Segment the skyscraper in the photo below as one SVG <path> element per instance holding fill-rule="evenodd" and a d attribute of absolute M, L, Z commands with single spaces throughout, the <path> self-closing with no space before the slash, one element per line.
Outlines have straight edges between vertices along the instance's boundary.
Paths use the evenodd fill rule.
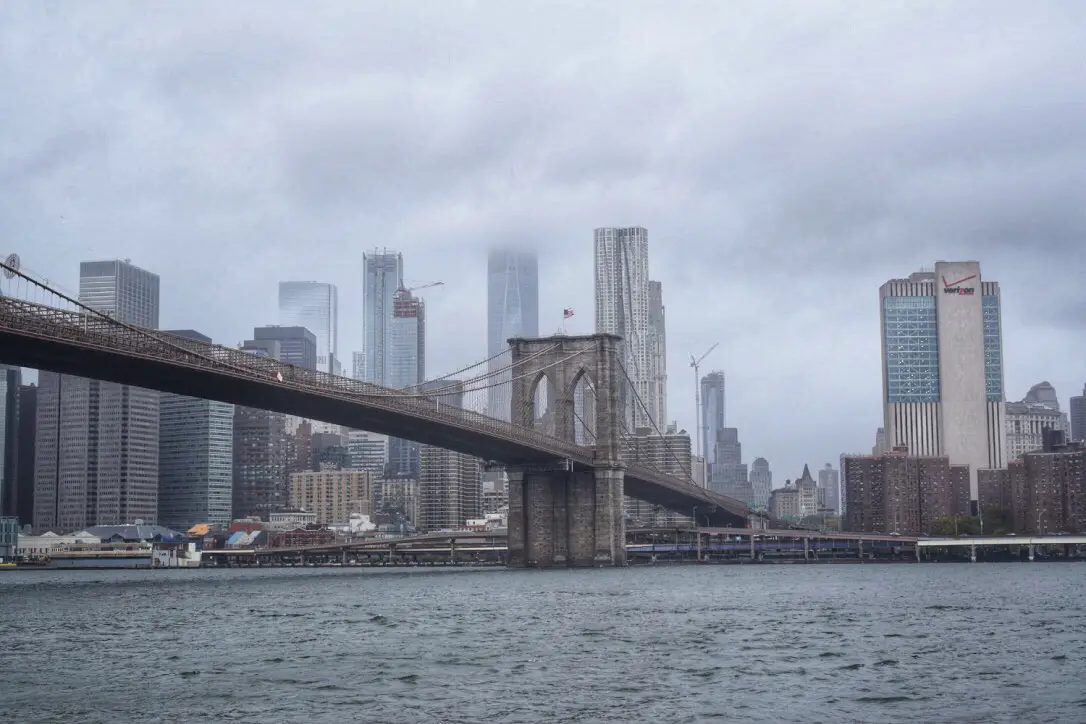
<path fill-rule="evenodd" d="M 1086 441 L 1086 385 L 1084 385 L 1083 394 L 1080 396 L 1073 396 L 1070 401 L 1070 415 L 1071 437 L 1073 440 Z"/>
<path fill-rule="evenodd" d="M 725 377 L 722 371 L 713 371 L 702 377 L 700 383 L 701 414 L 700 429 L 702 452 L 708 465 L 716 461 L 713 453 L 713 443 L 720 438 L 721 432 L 726 424 L 726 400 Z"/>
<path fill-rule="evenodd" d="M 386 344 L 385 385 L 397 389 L 402 389 L 421 385 L 425 379 L 425 305 L 423 300 L 414 296 L 405 288 L 396 293 L 393 303 L 393 313 Z M 389 441 L 389 467 L 385 477 L 392 478 L 419 478 L 419 444 L 414 441 L 392 437 Z"/>
<path fill-rule="evenodd" d="M 982 280 L 978 262 L 937 262 L 933 271 L 913 273 L 906 279 L 892 279 L 880 287 L 883 363 L 884 425 L 888 447 L 906 446 L 913 456 L 948 456 L 952 464 L 970 466 L 970 497 L 974 502 L 978 500 L 977 469 L 1004 467 L 1006 442 L 999 284 Z"/>
<path fill-rule="evenodd" d="M 259 343 L 273 340 L 278 342 L 278 354 L 276 358 L 280 361 L 310 370 L 317 370 L 318 351 L 317 336 L 311 331 L 304 327 L 265 326 L 254 328 L 254 342 Z"/>
<path fill-rule="evenodd" d="M 708 471 L 708 487 L 716 492 L 744 501 L 751 505 L 756 505 L 746 464 L 742 463 L 742 452 L 737 429 L 726 427 L 725 392 L 725 378 L 723 372 L 713 371 L 704 376 L 701 381 L 703 447 Z"/>
<path fill-rule="evenodd" d="M 481 460 L 468 455 L 428 445 L 420 445 L 419 450 L 420 461 L 418 476 L 419 519 L 418 527 L 424 531 L 461 526 L 468 520 L 481 517 L 482 493 Z M 425 383 L 421 389 L 429 391 L 442 390 L 438 398 L 440 404 L 458 407 L 463 407 L 463 385 L 460 380 L 444 379 Z"/>
<path fill-rule="evenodd" d="M 658 281 L 648 281 L 648 294 L 649 298 L 648 313 L 648 340 L 651 382 L 650 396 L 654 401 L 653 415 L 658 424 L 662 424 L 667 419 L 667 383 L 665 307 L 662 294 L 662 283 Z"/>
<path fill-rule="evenodd" d="M 1034 385 L 1021 402 L 1006 402 L 1005 407 L 1006 451 L 1007 460 L 1023 460 L 1024 454 L 1043 449 L 1045 430 L 1058 430 L 1062 432 L 1065 440 L 1072 439 L 1068 415 L 1061 411 L 1056 391 L 1050 383 L 1046 381 Z"/>
<path fill-rule="evenodd" d="M 836 514 L 841 514 L 839 473 L 830 463 L 826 463 L 824 467 L 818 473 L 818 501 L 820 510 L 829 510 Z"/>
<path fill-rule="evenodd" d="M 21 385 L 19 392 L 19 424 L 17 434 L 18 443 L 15 512 L 12 514 L 19 518 L 20 525 L 32 525 L 34 508 L 34 491 L 35 481 L 34 468 L 36 444 L 37 385 Z"/>
<path fill-rule="evenodd" d="M 233 442 L 232 518 L 260 516 L 266 520 L 268 514 L 284 507 L 288 501 L 288 462 L 289 446 L 286 414 L 241 406 L 234 409 Z M 280 359 L 281 343 L 278 339 L 247 340 L 240 349 L 258 356 Z"/>
<path fill-rule="evenodd" d="M 494 358 L 507 348 L 507 340 L 512 337 L 537 337 L 539 333 L 538 261 L 535 253 L 504 249 L 491 251 L 488 257 L 488 319 L 487 324 L 488 358 Z M 502 371 L 491 379 L 487 402 L 487 414 L 492 417 L 509 421 L 511 416 L 511 371 L 507 369 L 509 360 L 501 357 L 490 361 L 488 372 Z"/>
<path fill-rule="evenodd" d="M 388 387 L 387 372 L 389 364 L 388 340 L 393 317 L 394 297 L 403 286 L 403 263 L 402 254 L 386 250 L 364 255 L 365 269 L 363 291 L 364 296 L 363 311 L 363 350 L 365 358 L 365 381 Z"/>
<path fill-rule="evenodd" d="M 764 458 L 758 457 L 751 464 L 749 476 L 750 485 L 752 490 L 752 507 L 758 509 L 767 508 L 772 488 L 772 475 L 768 461 Z"/>
<path fill-rule="evenodd" d="M 617 228 L 608 227 L 595 229 L 595 311 L 597 332 L 616 334 L 624 339 L 623 365 L 632 384 L 626 395 L 626 425 L 629 429 L 661 427 L 664 420 L 651 421 L 645 410 L 653 411 L 659 409 L 653 394 L 653 374 L 649 340 L 649 271 L 647 230 L 641 227 Z M 644 407 L 633 398 L 636 393 Z"/>
<path fill-rule="evenodd" d="M 279 325 L 286 327 L 304 327 L 314 334 L 316 345 L 316 370 L 338 375 L 342 371 L 338 353 L 338 301 L 337 288 L 332 284 L 307 281 L 287 281 L 279 283 Z"/>
<path fill-rule="evenodd" d="M 233 444 L 234 405 L 168 393 L 162 393 L 160 401 L 160 465 L 158 522 L 164 526 L 183 531 L 198 523 L 229 524 L 232 518 Z M 171 331 L 171 334 L 208 343 L 212 339 L 192 330 Z"/>
<path fill-rule="evenodd" d="M 39 376 L 35 463 L 34 526 L 39 531 L 52 530 L 68 532 L 94 525 L 125 524 L 137 520 L 154 521 L 157 516 L 159 463 L 159 392 L 43 371 Z M 159 277 L 122 260 L 82 262 L 80 266 L 79 302 L 128 324 L 157 330 L 159 317 Z"/>
<path fill-rule="evenodd" d="M 17 516 L 17 478 L 19 463 L 18 433 L 20 425 L 20 404 L 21 368 L 0 365 L 0 516 Z"/>

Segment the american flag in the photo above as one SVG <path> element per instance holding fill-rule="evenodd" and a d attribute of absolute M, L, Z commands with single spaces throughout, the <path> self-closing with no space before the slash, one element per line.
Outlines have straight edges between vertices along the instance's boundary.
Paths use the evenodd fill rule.
<path fill-rule="evenodd" d="M 563 311 L 563 318 L 568 319 L 574 316 L 574 310 L 571 308 L 565 308 Z"/>

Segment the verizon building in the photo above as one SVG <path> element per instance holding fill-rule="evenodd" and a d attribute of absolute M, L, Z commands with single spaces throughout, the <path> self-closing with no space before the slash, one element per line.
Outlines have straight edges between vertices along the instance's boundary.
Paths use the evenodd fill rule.
<path fill-rule="evenodd" d="M 913 456 L 948 456 L 952 465 L 970 465 L 970 499 L 978 500 L 977 470 L 1005 467 L 1005 421 L 999 283 L 983 281 L 978 262 L 937 262 L 933 271 L 916 272 L 905 279 L 892 279 L 880 287 L 883 364 L 884 423 L 887 446 L 906 446 Z"/>

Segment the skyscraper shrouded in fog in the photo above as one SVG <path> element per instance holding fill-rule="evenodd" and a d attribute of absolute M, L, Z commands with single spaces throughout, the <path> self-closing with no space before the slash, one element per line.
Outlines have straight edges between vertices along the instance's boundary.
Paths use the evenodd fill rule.
<path fill-rule="evenodd" d="M 365 365 L 365 381 L 382 386 L 391 386 L 388 378 L 390 362 L 389 342 L 393 318 L 394 298 L 403 286 L 403 254 L 387 250 L 364 254 L 363 313 L 363 349 Z"/>
<path fill-rule="evenodd" d="M 626 409 L 626 424 L 629 429 L 646 428 L 664 430 L 666 420 L 650 420 L 643 407 L 633 399 L 634 391 L 649 412 L 657 412 L 661 407 L 656 395 L 656 373 L 650 335 L 650 290 L 647 230 L 641 227 L 616 228 L 607 227 L 595 229 L 595 304 L 596 332 L 616 334 L 622 337 L 624 346 L 623 365 L 633 384 L 627 394 Z"/>
<path fill-rule="evenodd" d="M 137 520 L 154 521 L 157 515 L 159 464 L 159 392 L 134 387 L 41 371 L 39 376 L 35 463 L 34 528 L 40 531 L 52 530 L 69 532 L 93 525 L 124 524 Z M 125 323 L 157 330 L 159 326 L 159 277 L 124 260 L 81 262 L 79 302 Z"/>
<path fill-rule="evenodd" d="M 507 369 L 509 361 L 506 357 L 497 357 L 507 346 L 507 339 L 514 337 L 537 337 L 539 333 L 538 266 L 536 253 L 509 249 L 496 249 L 488 254 L 488 314 L 487 318 L 488 358 L 495 358 L 489 364 L 489 372 L 505 370 L 490 380 L 487 402 L 487 414 L 492 417 L 508 421 L 511 416 L 511 371 Z"/>
<path fill-rule="evenodd" d="M 182 532 L 198 523 L 229 525 L 232 518 L 234 408 L 231 404 L 162 392 L 160 400 L 160 470 L 158 523 Z M 169 333 L 211 344 L 210 338 L 191 329 Z"/>
<path fill-rule="evenodd" d="M 279 283 L 279 325 L 287 327 L 304 327 L 314 334 L 316 341 L 316 370 L 338 375 L 342 370 L 338 349 L 338 298 L 337 289 L 334 284 L 306 281 L 285 281 Z"/>
<path fill-rule="evenodd" d="M 978 499 L 977 470 L 1004 467 L 1006 438 L 1000 289 L 997 282 L 983 281 L 978 262 L 937 262 L 933 271 L 917 272 L 904 279 L 889 280 L 880 289 L 883 362 L 884 427 L 887 447 L 906 446 L 911 454 L 925 456 L 947 455 L 953 465 L 970 465 L 970 496 L 974 503 Z"/>

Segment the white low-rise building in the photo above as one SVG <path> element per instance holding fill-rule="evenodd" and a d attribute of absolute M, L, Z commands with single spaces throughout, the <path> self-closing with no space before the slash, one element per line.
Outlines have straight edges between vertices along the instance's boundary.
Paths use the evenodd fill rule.
<path fill-rule="evenodd" d="M 19 534 L 16 550 L 16 556 L 26 558 L 46 557 L 55 552 L 64 550 L 76 545 L 101 544 L 101 538 L 86 531 L 82 531 L 69 535 L 59 535 L 52 532 L 48 532 L 37 536 Z"/>

